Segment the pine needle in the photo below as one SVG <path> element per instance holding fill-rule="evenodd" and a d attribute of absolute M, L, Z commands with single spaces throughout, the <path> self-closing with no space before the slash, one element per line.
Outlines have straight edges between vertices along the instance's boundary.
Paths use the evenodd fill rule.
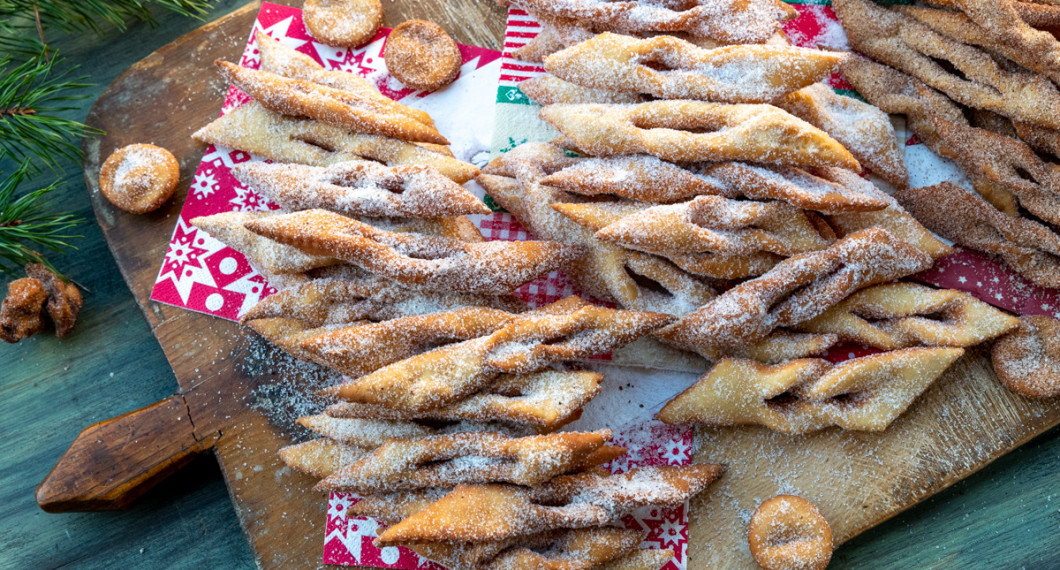
<path fill-rule="evenodd" d="M 29 263 L 41 263 L 55 271 L 54 267 L 43 257 L 39 250 L 59 251 L 65 248 L 74 248 L 67 240 L 83 236 L 70 234 L 69 230 L 81 221 L 69 213 L 51 213 L 46 195 L 58 187 L 58 182 L 23 194 L 18 197 L 18 188 L 31 172 L 29 161 L 23 161 L 15 171 L 0 182 L 0 271 L 13 274 Z"/>
<path fill-rule="evenodd" d="M 89 31 L 99 34 L 105 30 L 107 25 L 112 26 L 120 31 L 126 29 L 128 20 L 139 20 L 155 24 L 150 8 L 155 6 L 175 12 L 182 15 L 200 18 L 206 14 L 210 5 L 210 0 L 0 0 L 0 17 L 33 15 L 35 10 L 39 13 L 40 19 L 44 28 L 54 28 L 67 32 L 78 32 Z"/>
<path fill-rule="evenodd" d="M 59 159 L 81 160 L 81 151 L 74 141 L 84 136 L 99 134 L 98 130 L 90 128 L 79 122 L 58 116 L 61 112 L 76 108 L 68 103 L 88 96 L 75 92 L 87 86 L 78 79 L 67 79 L 73 68 L 58 72 L 55 67 L 63 61 L 58 56 L 48 57 L 44 50 L 16 65 L 10 56 L 0 58 L 0 159 L 10 157 L 20 163 L 31 156 L 53 169 L 58 169 Z"/>

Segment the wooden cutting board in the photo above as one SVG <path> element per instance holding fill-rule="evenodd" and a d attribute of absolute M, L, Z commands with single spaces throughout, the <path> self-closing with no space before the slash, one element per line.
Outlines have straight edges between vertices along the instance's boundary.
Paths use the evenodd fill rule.
<path fill-rule="evenodd" d="M 97 218 L 118 265 L 175 372 L 180 387 L 176 395 L 153 406 L 86 429 L 38 490 L 38 499 L 49 511 L 122 507 L 155 482 L 179 468 L 194 452 L 213 448 L 224 473 L 236 511 L 258 563 L 265 568 L 308 567 L 320 564 L 324 534 L 325 498 L 310 490 L 313 481 L 282 466 L 274 452 L 291 440 L 256 388 L 280 385 L 293 376 L 310 383 L 312 373 L 231 322 L 149 301 L 149 296 L 183 200 L 204 148 L 188 135 L 218 115 L 225 87 L 210 63 L 217 57 L 237 61 L 259 7 L 255 2 L 156 51 L 117 78 L 99 98 L 86 122 L 108 134 L 85 142 L 85 174 Z M 1060 421 L 1060 404 L 1024 400 L 1001 389 L 990 367 L 987 351 L 973 348 L 884 434 L 827 431 L 807 436 L 786 436 L 755 428 L 711 429 L 696 434 L 701 448 L 695 460 L 728 463 L 728 474 L 693 503 L 688 568 L 753 567 L 746 545 L 746 521 L 758 502 L 781 492 L 798 494 L 817 503 L 831 524 L 837 545 L 960 480 Z M 101 162 L 113 149 L 134 142 L 151 142 L 172 150 L 182 165 L 178 197 L 153 215 L 135 216 L 117 210 L 99 194 L 97 178 Z M 441 22 L 460 42 L 500 48 L 505 12 L 492 3 L 473 0 L 394 0 L 385 4 L 387 26 L 413 17 Z"/>

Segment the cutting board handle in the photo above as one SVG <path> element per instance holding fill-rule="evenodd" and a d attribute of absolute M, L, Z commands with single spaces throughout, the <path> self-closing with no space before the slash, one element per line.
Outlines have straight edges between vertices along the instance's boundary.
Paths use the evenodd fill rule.
<path fill-rule="evenodd" d="M 156 484 L 188 463 L 197 453 L 212 448 L 219 434 L 215 433 L 205 438 L 196 437 L 183 396 L 176 395 L 145 407 L 85 428 L 36 489 L 36 499 L 39 506 L 48 513 L 124 509 Z"/>

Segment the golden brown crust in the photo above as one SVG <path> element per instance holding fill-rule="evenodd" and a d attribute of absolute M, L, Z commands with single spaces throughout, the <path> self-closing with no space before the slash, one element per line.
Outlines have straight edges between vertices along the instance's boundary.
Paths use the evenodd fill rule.
<path fill-rule="evenodd" d="M 1028 315 L 1020 318 L 1019 328 L 996 342 L 991 353 L 993 367 L 999 379 L 1006 388 L 1021 395 L 1033 398 L 1054 398 L 1060 395 L 1060 320 L 1044 316 Z"/>
<path fill-rule="evenodd" d="M 390 419 L 465 420 L 485 422 L 498 421 L 530 426 L 541 433 L 551 432 L 579 416 L 582 407 L 598 393 L 604 376 L 589 372 L 547 370 L 530 374 L 502 375 L 484 389 L 456 403 L 420 413 L 416 413 L 379 406 L 349 402 L 343 402 L 327 407 L 327 414 L 333 417 L 345 417 Z"/>
<path fill-rule="evenodd" d="M 642 93 L 661 99 L 691 99 L 732 103 L 765 103 L 826 78 L 845 59 L 845 54 L 789 46 L 741 45 L 704 49 L 686 41 L 670 36 L 658 36 L 642 39 L 605 32 L 583 42 L 547 56 L 544 60 L 545 70 L 563 80 L 587 87 L 620 92 Z"/>
<path fill-rule="evenodd" d="M 453 239 L 389 232 L 337 214 L 321 210 L 309 210 L 246 222 L 245 227 L 255 233 L 310 254 L 341 259 L 403 284 L 431 290 L 503 294 L 578 257 L 583 252 L 575 246 L 553 242 L 528 241 L 468 243 Z"/>
<path fill-rule="evenodd" d="M 718 465 L 688 465 L 684 466 L 644 467 L 619 475 L 605 476 L 590 473 L 558 477 L 540 486 L 530 489 L 507 485 L 463 485 L 397 524 L 390 526 L 376 541 L 377 546 L 439 541 L 482 541 L 524 536 L 559 528 L 576 528 L 603 525 L 638 507 L 647 505 L 676 506 L 703 490 L 721 475 L 723 468 Z"/>
<path fill-rule="evenodd" d="M 250 69 L 217 59 L 217 64 L 225 78 L 242 89 L 266 108 L 285 115 L 311 118 L 358 132 L 388 136 L 412 142 L 449 144 L 434 126 L 417 121 L 401 110 L 401 104 L 392 101 L 386 102 L 376 97 L 341 90 L 308 81 L 291 79 L 264 71 Z"/>
<path fill-rule="evenodd" d="M 903 190 L 896 193 L 895 198 L 920 221 L 933 231 L 959 245 L 999 256 L 1016 271 L 1029 280 L 1043 287 L 1060 287 L 1060 235 L 1050 228 L 1031 219 L 1010 216 L 1000 211 L 978 196 L 950 183 L 942 183 L 934 186 Z"/>
<path fill-rule="evenodd" d="M 565 217 L 551 207 L 554 203 L 575 199 L 569 195 L 535 182 L 544 175 L 544 167 L 550 161 L 565 156 L 556 147 L 523 145 L 503 157 L 514 159 L 522 157 L 527 160 L 511 160 L 506 165 L 496 161 L 486 170 L 502 170 L 519 176 L 519 180 L 501 176 L 481 175 L 479 181 L 490 195 L 524 224 L 536 236 L 579 245 L 587 249 L 586 255 L 564 266 L 564 270 L 584 292 L 602 299 L 613 300 L 627 308 L 656 311 L 679 315 L 696 309 L 715 295 L 714 289 L 700 279 L 686 274 L 670 261 L 638 252 L 634 252 L 600 241 L 593 236 L 594 231 L 585 228 Z"/>
<path fill-rule="evenodd" d="M 748 540 L 752 557 L 764 570 L 789 570 L 797 568 L 803 570 L 824 570 L 828 565 L 833 550 L 832 533 L 827 521 L 814 504 L 797 496 L 779 495 L 761 503 L 752 515 L 748 530 Z"/>
<path fill-rule="evenodd" d="M 813 319 L 795 326 L 799 330 L 813 333 L 838 335 L 842 340 L 885 350 L 892 350 L 920 345 L 933 346 L 968 347 L 998 337 L 1018 326 L 1019 320 L 965 293 L 949 289 L 936 289 L 908 282 L 899 282 L 873 286 L 857 292 Z"/>
<path fill-rule="evenodd" d="M 557 362 L 588 357 L 625 345 L 671 321 L 673 317 L 657 313 L 613 310 L 585 304 L 573 311 L 560 314 L 527 313 L 515 318 L 489 335 L 428 351 L 380 369 L 355 381 L 326 389 L 324 393 L 346 400 L 420 412 L 449 405 L 489 386 L 498 375 L 534 372 Z"/>
<path fill-rule="evenodd" d="M 776 328 L 792 326 L 815 317 L 859 288 L 899 278 L 929 268 L 932 258 L 880 228 L 870 228 L 847 236 L 825 250 L 798 255 L 782 261 L 762 277 L 741 283 L 695 312 L 656 333 L 656 337 L 679 347 L 747 345 L 763 339 Z"/>
<path fill-rule="evenodd" d="M 637 94 L 629 93 L 621 93 L 605 89 L 584 86 L 562 80 L 553 75 L 546 74 L 523 81 L 519 84 L 519 88 L 526 96 L 539 105 L 599 103 L 608 104 L 638 103 L 643 101 L 643 97 Z"/>
<path fill-rule="evenodd" d="M 747 161 L 796 166 L 835 166 L 860 170 L 860 166 L 849 152 L 824 132 L 778 108 L 769 105 L 727 104 L 675 100 L 650 102 L 636 105 L 554 105 L 543 108 L 540 113 L 541 118 L 555 127 L 581 152 L 595 156 L 647 153 L 665 160 L 680 162 L 716 161 Z"/>
<path fill-rule="evenodd" d="M 853 359 L 834 365 L 820 359 L 800 359 L 769 365 L 750 360 L 722 359 L 695 384 L 666 404 L 658 415 L 659 419 L 670 424 L 697 423 L 709 425 L 763 425 L 780 432 L 796 434 L 813 432 L 833 425 L 850 430 L 883 431 L 909 407 L 915 399 L 965 351 L 960 348 L 931 348 L 902 349 Z"/>
<path fill-rule="evenodd" d="M 257 101 L 251 101 L 204 126 L 192 135 L 196 140 L 237 149 L 277 162 L 324 166 L 363 158 L 380 162 L 390 166 L 417 165 L 431 166 L 460 185 L 480 173 L 477 168 L 432 148 L 425 143 L 415 144 L 382 135 L 358 133 L 316 120 L 284 116 L 264 108 Z"/>
<path fill-rule="evenodd" d="M 364 455 L 367 450 L 353 446 L 345 445 L 327 438 L 319 438 L 281 448 L 278 452 L 280 459 L 288 466 L 318 479 L 326 477 L 337 471 L 343 467 L 351 464 Z"/>
<path fill-rule="evenodd" d="M 907 185 L 907 174 L 902 151 L 899 147 L 895 132 L 889 117 L 878 108 L 851 97 L 840 95 L 826 85 L 818 83 L 786 95 L 773 103 L 779 107 L 821 129 L 838 141 L 865 167 L 896 187 L 901 188 Z"/>
<path fill-rule="evenodd" d="M 131 144 L 114 151 L 105 161 L 99 175 L 99 189 L 111 203 L 125 211 L 141 214 L 156 210 L 172 196 L 180 176 L 180 166 L 173 154 L 163 148 L 148 144 Z"/>
<path fill-rule="evenodd" d="M 408 87 L 425 91 L 436 91 L 452 83 L 460 72 L 462 57 L 456 43 L 443 28 L 432 22 L 423 20 L 410 20 L 402 23 L 392 30 L 387 39 L 383 54 L 388 72 Z"/>
<path fill-rule="evenodd" d="M 292 79 L 302 80 L 376 99 L 393 111 L 408 115 L 412 119 L 430 126 L 434 125 L 433 120 L 427 112 L 402 105 L 394 105 L 392 100 L 384 95 L 368 80 L 355 73 L 333 70 L 326 70 L 309 56 L 288 47 L 259 30 L 256 37 L 261 63 L 260 69 L 272 73 Z"/>
<path fill-rule="evenodd" d="M 334 164 L 326 167 L 258 162 L 247 162 L 236 165 L 232 170 L 233 175 L 246 186 L 254 189 L 285 210 L 325 209 L 353 217 L 416 218 L 440 218 L 471 214 L 489 214 L 489 208 L 473 194 L 429 166 L 407 166 L 389 167 L 367 161 L 353 161 Z"/>
<path fill-rule="evenodd" d="M 303 8 L 303 19 L 307 29 L 313 37 L 328 45 L 343 47 L 358 47 L 370 41 L 375 35 L 382 23 L 383 10 L 380 0 L 305 0 Z"/>
<path fill-rule="evenodd" d="M 500 433 L 476 432 L 394 439 L 390 439 L 358 461 L 336 472 L 319 483 L 315 489 L 367 494 L 433 487 L 452 487 L 462 484 L 504 482 L 529 486 L 538 485 L 556 476 L 580 468 L 592 454 L 610 439 L 611 431 L 605 430 L 598 432 L 564 432 L 518 438 L 511 438 Z"/>

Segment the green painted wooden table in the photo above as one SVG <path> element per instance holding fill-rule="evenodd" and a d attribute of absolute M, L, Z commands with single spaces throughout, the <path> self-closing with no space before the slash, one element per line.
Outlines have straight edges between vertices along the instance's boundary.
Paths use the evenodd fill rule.
<path fill-rule="evenodd" d="M 33 490 L 81 429 L 92 423 L 147 405 L 173 393 L 177 383 L 113 262 L 94 220 L 79 165 L 68 164 L 62 174 L 65 184 L 54 199 L 84 217 L 78 251 L 53 258 L 56 264 L 88 289 L 80 322 L 72 335 L 61 341 L 47 334 L 0 348 L 0 568 L 249 568 L 254 566 L 213 457 L 206 455 L 157 488 L 126 512 L 48 515 L 37 508 Z M 1056 428 L 939 495 L 844 545 L 834 556 L 833 568 L 1060 568 L 1060 430 Z M 97 95 L 119 73 L 154 50 L 202 24 L 197 21 L 160 12 L 158 26 L 134 25 L 126 32 L 68 37 L 55 33 L 55 45 L 97 85 L 89 91 Z M 221 0 L 208 18 L 216 18 L 244 4 L 247 0 Z M 69 115 L 84 120 L 92 99 L 81 102 Z"/>

